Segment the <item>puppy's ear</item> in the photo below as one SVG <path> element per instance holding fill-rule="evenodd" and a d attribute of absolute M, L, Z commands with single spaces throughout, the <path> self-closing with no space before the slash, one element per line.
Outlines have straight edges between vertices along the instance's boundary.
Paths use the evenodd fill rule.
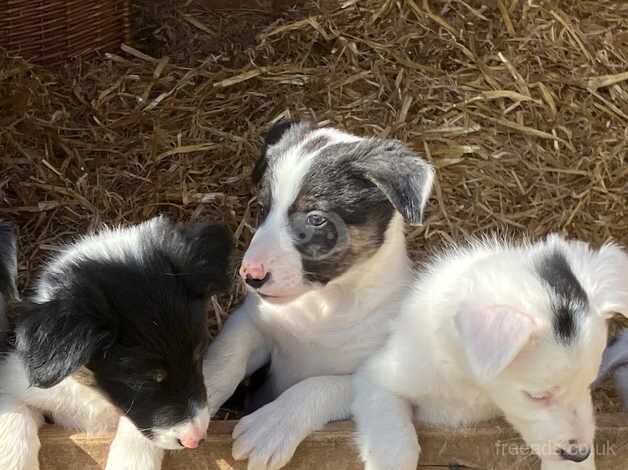
<path fill-rule="evenodd" d="M 380 189 L 394 207 L 404 218 L 410 224 L 417 225 L 421 223 L 424 207 L 427 201 L 433 185 L 434 175 L 431 165 L 398 141 L 382 141 L 373 146 L 374 140 L 367 141 L 369 146 L 367 154 L 357 159 L 354 164 L 360 176 L 370 181 Z"/>
<path fill-rule="evenodd" d="M 25 363 L 31 385 L 43 388 L 52 387 L 84 365 L 88 363 L 95 351 L 105 347 L 112 342 L 112 332 L 97 315 L 92 315 L 95 299 L 86 300 L 90 293 L 86 292 L 84 302 L 79 299 L 58 298 L 44 303 L 37 303 L 29 301 L 22 302 L 18 307 L 18 324 L 16 330 L 16 348 Z"/>
<path fill-rule="evenodd" d="M 16 298 L 18 294 L 16 285 L 17 273 L 17 247 L 16 238 L 13 229 L 7 222 L 0 220 L 0 293 L 6 298 Z"/>
<path fill-rule="evenodd" d="M 589 294 L 590 303 L 595 312 L 609 318 L 616 312 L 628 318 L 628 253 L 617 244 L 606 244 L 593 254 L 594 261 L 589 274 L 592 281 Z"/>
<path fill-rule="evenodd" d="M 268 165 L 266 157 L 267 149 L 279 141 L 286 131 L 296 123 L 294 121 L 286 120 L 281 120 L 272 126 L 266 134 L 264 140 L 264 142 L 260 156 L 255 163 L 251 175 L 253 183 L 256 184 L 260 181 Z"/>
<path fill-rule="evenodd" d="M 481 383 L 495 377 L 511 363 L 530 338 L 536 329 L 536 324 L 531 317 L 508 306 L 497 305 L 475 310 L 471 309 L 460 312 L 455 319 L 456 326 L 462 338 L 465 352 L 473 374 Z"/>
<path fill-rule="evenodd" d="M 231 255 L 233 243 L 230 231 L 222 224 L 200 224 L 192 226 L 181 226 L 184 238 L 189 245 L 187 251 L 188 255 L 184 265 L 180 269 L 183 274 L 182 278 L 186 285 L 193 294 L 199 296 L 211 295 L 228 289 L 230 282 Z"/>

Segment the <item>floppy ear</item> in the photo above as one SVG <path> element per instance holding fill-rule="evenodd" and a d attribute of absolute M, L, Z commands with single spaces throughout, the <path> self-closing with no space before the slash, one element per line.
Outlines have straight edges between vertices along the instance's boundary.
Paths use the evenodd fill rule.
<path fill-rule="evenodd" d="M 179 267 L 184 275 L 182 278 L 188 288 L 194 295 L 203 296 L 215 294 L 228 289 L 230 282 L 231 255 L 233 242 L 230 232 L 223 224 L 201 224 L 190 226 L 179 226 L 188 245 L 187 250 L 187 255 L 184 266 Z"/>
<path fill-rule="evenodd" d="M 18 324 L 16 330 L 16 349 L 24 360 L 31 385 L 43 388 L 52 387 L 84 365 L 88 363 L 95 351 L 108 345 L 112 340 L 112 333 L 98 317 L 90 315 L 93 299 L 83 303 L 79 300 L 62 298 L 40 303 L 25 301 L 18 306 Z M 86 296 L 92 295 L 89 291 Z"/>
<path fill-rule="evenodd" d="M 17 249 L 16 238 L 13 229 L 7 222 L 0 220 L 0 293 L 6 298 L 16 298 L 18 294 L 16 285 L 17 273 Z"/>
<path fill-rule="evenodd" d="M 394 207 L 404 218 L 407 222 L 413 225 L 420 225 L 422 218 L 423 210 L 432 188 L 434 176 L 431 165 L 398 141 L 381 141 L 380 145 L 375 145 L 365 156 L 356 160 L 354 164 L 362 177 L 370 181 L 380 189 Z M 373 139 L 368 143 L 372 145 Z"/>
<path fill-rule="evenodd" d="M 592 281 L 591 291 L 589 295 L 592 308 L 597 312 L 607 317 L 611 317 L 616 312 L 628 318 L 628 253 L 616 244 L 606 244 L 593 254 L 595 260 L 589 274 Z"/>
<path fill-rule="evenodd" d="M 266 170 L 268 163 L 267 164 L 266 153 L 268 148 L 278 142 L 284 134 L 296 122 L 288 120 L 281 120 L 273 125 L 265 135 L 264 142 L 260 156 L 255 163 L 252 172 L 252 177 L 253 183 L 257 184 L 260 180 Z"/>
<path fill-rule="evenodd" d="M 536 328 L 536 324 L 531 317 L 508 306 L 497 305 L 475 310 L 465 310 L 459 313 L 455 319 L 456 326 L 462 338 L 464 349 L 473 374 L 481 382 L 494 378 L 511 363 L 530 338 Z"/>

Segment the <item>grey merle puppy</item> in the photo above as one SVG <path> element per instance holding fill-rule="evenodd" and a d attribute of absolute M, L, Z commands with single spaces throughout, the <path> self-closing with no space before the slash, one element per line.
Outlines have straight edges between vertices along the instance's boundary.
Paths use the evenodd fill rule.
<path fill-rule="evenodd" d="M 406 146 L 395 140 L 359 137 L 333 128 L 319 128 L 307 122 L 282 122 L 271 129 L 253 174 L 260 186 L 257 198 L 263 213 L 261 222 L 242 261 L 240 274 L 249 291 L 243 304 L 231 315 L 222 332 L 210 347 L 204 367 L 210 412 L 214 413 L 233 392 L 243 378 L 270 362 L 267 380 L 253 399 L 253 403 L 263 406 L 241 420 L 234 431 L 233 455 L 237 459 L 249 459 L 248 469 L 278 469 L 289 461 L 299 443 L 309 434 L 330 421 L 349 417 L 352 392 L 351 375 L 365 358 L 384 341 L 389 320 L 395 315 L 411 278 L 411 266 L 406 251 L 404 223 L 419 224 L 432 186 L 433 173 L 429 164 Z"/>

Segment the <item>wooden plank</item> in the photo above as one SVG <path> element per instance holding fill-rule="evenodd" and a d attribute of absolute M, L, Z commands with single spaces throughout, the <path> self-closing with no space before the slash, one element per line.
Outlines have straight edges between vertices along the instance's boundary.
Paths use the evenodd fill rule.
<path fill-rule="evenodd" d="M 538 458 L 530 455 L 515 431 L 503 421 L 495 421 L 470 428 L 450 430 L 418 427 L 422 451 L 419 469 L 424 470 L 469 468 L 499 470 L 539 470 Z M 96 470 L 103 469 L 112 434 L 89 435 L 73 433 L 57 427 L 46 426 L 41 431 L 42 448 L 40 454 L 41 470 Z M 315 433 L 302 443 L 288 469 L 313 470 L 362 470 L 353 443 L 355 428 L 351 422 L 330 423 L 323 431 Z M 211 423 L 207 439 L 199 449 L 168 452 L 164 462 L 164 470 L 246 470 L 244 462 L 234 462 L 231 456 L 231 435 L 235 421 L 218 421 Z M 628 413 L 619 413 L 599 416 L 596 440 L 597 470 L 611 470 L 628 469 Z"/>

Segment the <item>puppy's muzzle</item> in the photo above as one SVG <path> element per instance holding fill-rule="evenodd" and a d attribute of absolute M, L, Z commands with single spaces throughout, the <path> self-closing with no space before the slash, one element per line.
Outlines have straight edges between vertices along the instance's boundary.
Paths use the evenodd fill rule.
<path fill-rule="evenodd" d="M 559 454 L 562 459 L 574 462 L 581 462 L 587 459 L 591 452 L 591 448 L 587 446 L 578 444 L 575 440 L 569 442 L 570 446 L 565 449 L 558 449 Z"/>

